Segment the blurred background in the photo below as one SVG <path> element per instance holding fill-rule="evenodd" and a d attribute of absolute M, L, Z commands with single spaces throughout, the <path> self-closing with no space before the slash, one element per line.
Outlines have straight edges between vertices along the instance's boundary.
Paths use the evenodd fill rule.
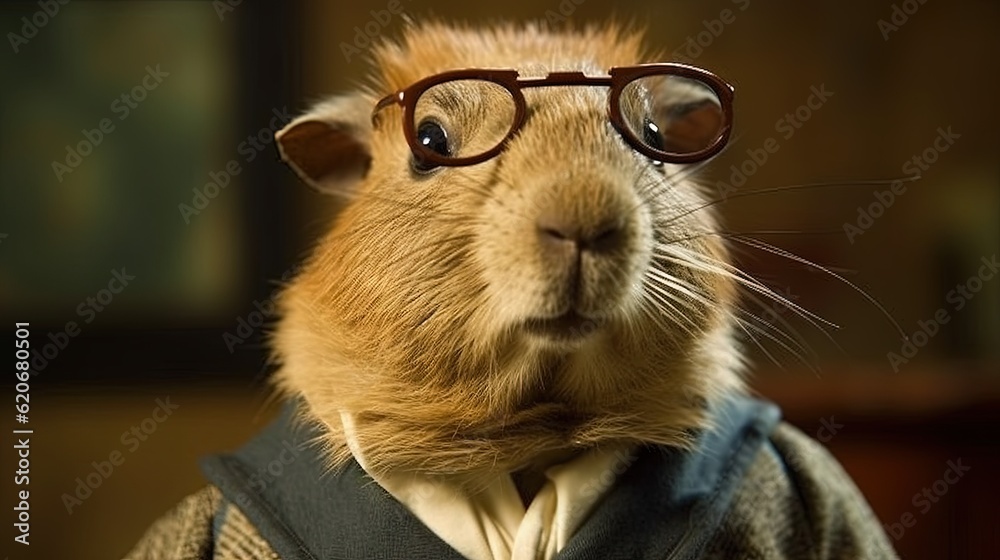
<path fill-rule="evenodd" d="M 390 2 L 52 2 L 4 2 L 0 22 L 8 42 L 0 56 L 0 295 L 3 338 L 15 341 L 15 322 L 29 322 L 32 349 L 29 422 L 3 418 L 7 429 L 31 428 L 30 547 L 13 544 L 16 458 L 9 435 L 2 446 L 4 533 L 0 553 L 13 558 L 121 558 L 155 518 L 202 484 L 197 457 L 235 448 L 266 424 L 276 410 L 268 400 L 265 335 L 278 282 L 288 277 L 328 222 L 336 202 L 309 191 L 277 158 L 272 133 L 313 101 L 364 81 L 370 36 L 398 37 L 404 15 L 382 16 Z M 828 446 L 856 480 L 904 558 L 995 558 L 1000 548 L 1000 434 L 1000 205 L 1000 112 L 996 104 L 1000 72 L 1000 5 L 991 1 L 810 2 L 745 0 L 677 1 L 517 0 L 476 5 L 459 1 L 399 0 L 406 17 L 417 21 L 431 16 L 479 24 L 499 20 L 549 20 L 559 25 L 601 24 L 615 19 L 648 25 L 650 45 L 670 59 L 710 68 L 736 86 L 736 139 L 698 176 L 727 199 L 718 205 L 742 266 L 795 303 L 840 327 L 816 328 L 782 305 L 746 303 L 747 309 L 800 334 L 806 350 L 794 353 L 765 337 L 746 343 L 753 360 L 752 388 L 781 405 L 786 418 Z M 758 248 L 763 241 L 839 274 L 846 282 L 801 261 Z M 906 348 L 892 323 L 862 292 L 879 302 L 916 344 Z M 750 194 L 754 191 L 816 183 L 829 186 Z M 6 378 L 4 400 L 14 402 L 16 378 Z M 957 463 L 969 467 L 960 479 L 945 474 Z M 918 176 L 893 190 L 888 180 Z"/>

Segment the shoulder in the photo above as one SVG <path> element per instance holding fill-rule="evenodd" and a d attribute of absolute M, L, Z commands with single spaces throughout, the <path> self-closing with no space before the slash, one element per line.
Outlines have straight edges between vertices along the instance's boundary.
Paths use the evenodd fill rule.
<path fill-rule="evenodd" d="M 237 506 L 225 500 L 218 488 L 209 486 L 185 498 L 153 524 L 131 551 L 125 556 L 125 560 L 221 560 L 244 558 L 247 551 L 252 551 L 254 558 L 275 559 L 279 558 Z"/>
<path fill-rule="evenodd" d="M 768 443 L 761 449 L 740 486 L 718 536 L 713 542 L 708 557 L 726 557 L 737 552 L 745 558 L 827 559 L 856 558 L 876 559 L 897 558 L 879 522 L 855 484 L 828 450 L 792 426 L 781 422 L 771 434 Z"/>

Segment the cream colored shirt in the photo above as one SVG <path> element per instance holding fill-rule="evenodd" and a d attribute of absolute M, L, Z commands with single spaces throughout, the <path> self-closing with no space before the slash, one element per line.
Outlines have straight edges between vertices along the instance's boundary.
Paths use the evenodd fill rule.
<path fill-rule="evenodd" d="M 408 473 L 375 475 L 370 471 L 353 437 L 353 419 L 345 413 L 342 417 L 349 445 L 357 461 L 374 480 L 446 543 L 471 560 L 548 560 L 554 557 L 566 544 L 631 460 L 629 449 L 615 448 L 589 451 L 565 463 L 553 466 L 545 471 L 546 481 L 526 509 L 509 474 L 499 477 L 484 490 L 473 494 L 446 480 Z"/>

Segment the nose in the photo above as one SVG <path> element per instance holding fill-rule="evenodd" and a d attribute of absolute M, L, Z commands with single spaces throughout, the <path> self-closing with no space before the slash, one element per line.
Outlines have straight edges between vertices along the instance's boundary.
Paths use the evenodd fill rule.
<path fill-rule="evenodd" d="M 620 249 L 624 242 L 624 234 L 623 229 L 618 223 L 608 222 L 598 226 L 587 228 L 568 220 L 548 218 L 538 222 L 538 233 L 542 245 L 556 251 L 563 252 L 568 249 L 578 252 L 607 253 Z"/>

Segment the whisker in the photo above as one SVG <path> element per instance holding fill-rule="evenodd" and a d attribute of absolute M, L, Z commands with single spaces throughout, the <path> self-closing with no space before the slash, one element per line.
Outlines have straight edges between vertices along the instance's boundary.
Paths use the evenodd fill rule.
<path fill-rule="evenodd" d="M 688 235 L 675 237 L 662 241 L 662 243 L 669 244 L 674 244 L 696 240 L 706 237 L 722 237 L 726 239 L 732 239 L 738 237 L 747 238 L 748 235 L 757 233 L 774 234 L 789 233 L 787 234 L 799 233 L 797 230 L 758 230 L 754 231 L 735 232 L 733 231 L 704 231 L 695 233 Z M 826 265 L 826 269 L 841 274 L 855 274 L 858 272 L 854 269 Z M 800 232 L 806 234 L 838 234 L 843 233 L 839 230 L 832 231 L 814 230 L 804 230 Z M 740 247 L 734 248 L 730 246 L 730 250 L 739 251 Z M 740 251 L 742 255 L 750 253 Z M 815 271 L 814 269 L 808 268 L 809 271 Z M 748 245 L 746 246 L 752 248 L 758 248 Z"/>
<path fill-rule="evenodd" d="M 738 192 L 713 199 L 685 210 L 667 220 L 663 225 L 669 225 L 675 221 L 693 213 L 733 199 L 784 192 L 840 186 L 867 186 L 891 184 L 897 182 L 910 182 L 918 180 L 920 177 L 907 176 L 902 178 L 873 180 L 835 181 L 797 184 Z"/>
<path fill-rule="evenodd" d="M 686 307 L 689 306 L 689 302 L 682 299 L 659 286 L 655 282 L 651 282 L 646 285 L 651 291 L 646 292 L 650 298 L 654 298 L 655 302 L 668 307 L 679 317 L 684 320 L 693 327 L 697 329 L 697 324 L 688 316 L 675 307 L 671 301 Z M 679 321 L 675 321 L 690 335 L 695 334 L 686 325 L 682 325 Z"/>
<path fill-rule="evenodd" d="M 654 250 L 655 254 L 675 264 L 706 272 L 718 274 L 731 279 L 749 289 L 784 305 L 793 310 L 820 330 L 826 332 L 815 323 L 817 321 L 837 330 L 839 326 L 807 310 L 778 294 L 762 283 L 732 264 L 727 263 L 675 245 L 665 245 L 659 242 Z"/>
<path fill-rule="evenodd" d="M 769 360 L 773 363 L 780 369 L 785 370 L 784 366 L 776 359 L 750 331 L 739 318 L 734 318 L 737 326 L 739 328 L 746 334 L 747 338 L 753 342 Z"/>
<path fill-rule="evenodd" d="M 739 319 L 735 319 L 736 325 L 757 348 L 779 369 L 784 370 L 785 366 L 776 358 L 774 356 L 757 338 Z"/>
<path fill-rule="evenodd" d="M 873 297 L 861 288 L 840 275 L 823 266 L 790 252 L 771 245 L 759 240 L 742 236 L 737 237 L 732 237 L 733 240 L 812 267 L 826 273 L 842 282 L 858 293 L 866 300 L 878 309 L 896 329 L 903 339 L 908 341 L 909 337 L 892 315 Z"/>
<path fill-rule="evenodd" d="M 804 353 L 808 353 L 811 357 L 816 358 L 816 354 L 808 348 L 802 336 L 790 326 L 787 322 L 782 320 L 783 325 L 793 331 L 796 336 L 794 337 L 781 329 L 776 325 L 749 311 L 739 307 L 735 308 L 736 313 L 742 314 L 756 321 L 765 327 L 771 330 L 779 336 L 795 346 Z M 760 300 L 755 298 L 755 303 L 761 305 Z M 776 316 L 776 320 L 781 318 Z"/>
<path fill-rule="evenodd" d="M 818 375 L 817 370 L 805 355 L 816 359 L 816 355 L 806 344 L 803 336 L 783 318 L 775 312 L 775 317 L 785 328 L 794 333 L 794 337 L 774 324 L 740 307 L 736 307 L 735 313 L 745 315 L 765 326 L 761 327 L 736 315 L 732 316 L 741 330 L 779 367 L 783 367 L 780 363 L 761 343 L 758 336 L 764 336 L 794 356 Z M 798 306 L 780 295 L 736 267 L 732 267 L 736 272 L 712 270 L 734 278 L 751 291 L 748 295 L 752 301 L 764 308 L 764 304 L 753 292 L 767 297 L 786 308 L 794 309 Z M 703 296 L 697 288 L 690 283 L 654 267 L 649 270 L 650 274 L 668 287 L 697 302 L 710 307 L 717 306 L 717 302 Z M 805 315 L 807 311 L 799 306 L 798 312 L 815 327 L 826 335 L 836 347 L 841 348 L 825 329 Z M 711 263 L 705 262 L 689 263 L 710 269 L 714 268 Z M 817 319 L 834 327 L 835 325 L 817 316 L 813 315 Z M 697 262 L 709 260 L 702 255 L 698 254 Z M 727 264 L 717 260 L 718 266 Z M 773 330 L 776 335 L 772 335 L 767 329 Z M 672 261 L 671 257 L 668 253 L 667 258 Z"/>
<path fill-rule="evenodd" d="M 642 303 L 639 308 L 643 313 L 657 324 L 663 332 L 669 333 L 672 330 L 666 325 L 662 321 L 664 317 L 668 317 L 648 292 L 644 291 Z"/>
<path fill-rule="evenodd" d="M 711 158 L 695 164 L 684 165 L 672 173 L 667 173 L 661 176 L 653 166 L 648 165 L 642 166 L 637 176 L 633 181 L 637 182 L 648 174 L 653 174 L 646 185 L 636 185 L 636 190 L 640 200 L 636 205 L 629 209 L 629 213 L 634 212 L 636 208 L 647 202 L 642 195 L 649 195 L 655 187 L 664 186 L 668 189 L 676 187 L 680 182 L 696 173 L 711 163 L 720 155 L 737 143 L 742 136 L 742 133 L 733 136 L 720 152 Z"/>
<path fill-rule="evenodd" d="M 738 322 L 743 324 L 748 328 L 752 329 L 761 335 L 767 338 L 784 349 L 795 357 L 813 372 L 818 373 L 816 368 L 799 353 L 793 348 L 768 332 L 754 324 L 737 318 Z M 779 363 L 779 367 L 783 368 Z"/>
<path fill-rule="evenodd" d="M 843 230 L 839 229 L 823 230 L 791 230 L 759 229 L 761 230 L 733 231 L 722 230 L 712 233 L 726 237 L 737 235 L 836 235 L 843 234 Z"/>
<path fill-rule="evenodd" d="M 673 288 L 683 295 L 687 296 L 700 303 L 709 307 L 717 306 L 718 302 L 710 300 L 698 293 L 696 288 L 689 283 L 681 279 L 674 277 L 664 271 L 654 268 L 650 268 L 650 273 L 657 276 L 659 280 L 663 282 L 668 286 Z"/>
<path fill-rule="evenodd" d="M 693 165 L 687 165 L 676 172 L 666 176 L 668 180 L 675 184 L 679 181 L 688 177 L 715 161 L 716 158 L 730 149 L 742 138 L 743 134 L 740 133 L 733 136 L 719 153 L 708 159 Z"/>
<path fill-rule="evenodd" d="M 675 260 L 672 254 L 658 255 L 679 265 L 696 268 L 712 273 L 720 274 L 735 280 L 751 293 L 746 294 L 763 307 L 763 303 L 756 299 L 753 293 L 763 296 L 791 310 L 819 331 L 837 348 L 842 351 L 841 347 L 827 330 L 819 324 L 823 323 L 833 328 L 840 328 L 833 323 L 809 311 L 781 295 L 738 268 L 727 263 L 706 257 L 697 253 L 692 254 L 696 257 L 690 262 L 683 260 Z M 794 339 L 783 331 L 772 325 L 773 329 L 798 347 L 803 352 L 809 354 L 815 358 L 815 353 L 807 349 L 804 338 L 783 318 L 775 316 L 788 329 L 794 332 L 798 338 Z M 798 352 L 791 352 L 801 360 L 805 361 Z M 757 318 L 763 323 L 770 325 L 767 321 Z M 709 260 L 717 264 L 705 262 Z M 787 347 L 786 343 L 780 346 Z"/>
<path fill-rule="evenodd" d="M 781 316 L 780 312 L 774 309 L 770 306 L 766 306 L 764 301 L 752 293 L 746 293 L 744 297 L 748 298 L 763 309 L 770 311 L 775 319 L 772 319 L 787 330 L 783 330 L 778 326 L 737 306 L 737 311 L 742 312 L 754 318 L 764 325 L 783 337 L 796 347 L 813 359 L 818 361 L 818 355 L 810 347 L 805 337 L 794 328 L 791 323 Z M 846 353 L 840 345 L 829 333 L 822 329 L 820 329 L 826 338 L 842 353 Z"/>

